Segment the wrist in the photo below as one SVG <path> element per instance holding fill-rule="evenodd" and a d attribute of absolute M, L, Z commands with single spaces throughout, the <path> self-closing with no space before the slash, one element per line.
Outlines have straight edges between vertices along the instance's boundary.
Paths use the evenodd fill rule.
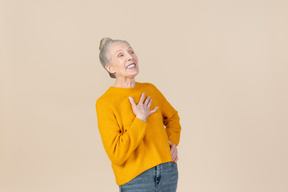
<path fill-rule="evenodd" d="M 139 116 L 137 116 L 135 117 L 143 121 L 144 122 L 146 122 L 146 118 Z"/>

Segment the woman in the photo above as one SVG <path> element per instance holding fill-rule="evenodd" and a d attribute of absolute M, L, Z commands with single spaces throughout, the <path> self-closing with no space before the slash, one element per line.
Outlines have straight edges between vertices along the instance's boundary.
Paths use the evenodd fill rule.
<path fill-rule="evenodd" d="M 112 166 L 119 189 L 123 192 L 148 192 L 152 191 L 167 192 L 175 192 L 177 187 L 178 177 L 178 169 L 176 163 L 178 159 L 177 148 L 180 138 L 181 125 L 180 126 L 178 113 L 169 103 L 162 94 L 153 84 L 136 82 L 134 77 L 139 73 L 138 58 L 128 42 L 121 40 L 113 40 L 109 38 L 103 38 L 100 43 L 100 55 L 99 53 L 100 62 L 107 71 L 111 78 L 116 78 L 115 84 L 108 89 L 96 102 L 96 107 L 99 130 L 105 150 L 111 162 Z"/>

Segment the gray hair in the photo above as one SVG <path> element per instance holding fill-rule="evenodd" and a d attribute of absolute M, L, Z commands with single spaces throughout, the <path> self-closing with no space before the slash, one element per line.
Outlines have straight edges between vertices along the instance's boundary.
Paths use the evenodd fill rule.
<path fill-rule="evenodd" d="M 107 52 L 110 46 L 115 43 L 118 42 L 123 42 L 128 44 L 129 46 L 129 43 L 128 42 L 124 40 L 120 40 L 116 39 L 114 40 L 110 38 L 106 37 L 104 38 L 102 38 L 100 42 L 99 50 L 100 50 L 99 56 L 100 62 L 104 68 L 106 70 L 105 66 L 109 64 L 110 62 L 109 58 L 108 57 Z M 111 78 L 116 78 L 114 74 L 107 71 L 109 74 Z"/>

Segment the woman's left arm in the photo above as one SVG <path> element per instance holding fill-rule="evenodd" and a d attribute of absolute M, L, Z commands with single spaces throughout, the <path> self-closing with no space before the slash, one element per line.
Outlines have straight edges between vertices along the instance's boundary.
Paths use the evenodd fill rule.
<path fill-rule="evenodd" d="M 175 145 L 178 146 L 180 139 L 180 134 L 181 130 L 180 119 L 178 115 L 178 113 L 169 103 L 166 99 L 164 100 L 166 100 L 164 105 L 162 106 L 163 110 L 162 112 L 163 116 L 163 124 L 165 125 L 167 134 L 170 142 Z"/>
<path fill-rule="evenodd" d="M 175 145 L 178 146 L 180 139 L 180 134 L 181 130 L 180 119 L 178 113 L 173 107 L 167 100 L 161 92 L 153 85 L 159 96 L 161 101 L 160 108 L 163 118 L 163 124 L 165 125 L 167 134 L 170 142 Z"/>

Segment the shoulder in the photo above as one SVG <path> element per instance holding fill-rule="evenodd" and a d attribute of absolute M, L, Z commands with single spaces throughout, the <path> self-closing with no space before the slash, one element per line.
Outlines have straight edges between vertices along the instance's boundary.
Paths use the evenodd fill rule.
<path fill-rule="evenodd" d="M 151 83 L 147 82 L 144 82 L 140 83 L 138 82 L 141 86 L 145 88 L 148 88 L 157 89 L 155 85 Z"/>
<path fill-rule="evenodd" d="M 110 93 L 110 87 L 106 92 L 101 95 L 96 101 L 96 107 L 103 107 L 101 106 L 105 107 L 103 106 L 107 107 L 110 106 L 112 102 L 111 102 L 113 98 L 112 95 L 111 91 Z"/>
<path fill-rule="evenodd" d="M 142 83 L 144 89 L 142 90 L 149 90 L 149 92 L 158 97 L 163 97 L 163 95 L 161 91 L 154 85 L 156 84 L 146 82 L 144 83 Z"/>
<path fill-rule="evenodd" d="M 160 94 L 158 93 L 162 94 L 160 90 L 159 90 L 155 84 L 151 83 L 145 83 L 148 88 L 152 90 L 157 94 Z"/>

